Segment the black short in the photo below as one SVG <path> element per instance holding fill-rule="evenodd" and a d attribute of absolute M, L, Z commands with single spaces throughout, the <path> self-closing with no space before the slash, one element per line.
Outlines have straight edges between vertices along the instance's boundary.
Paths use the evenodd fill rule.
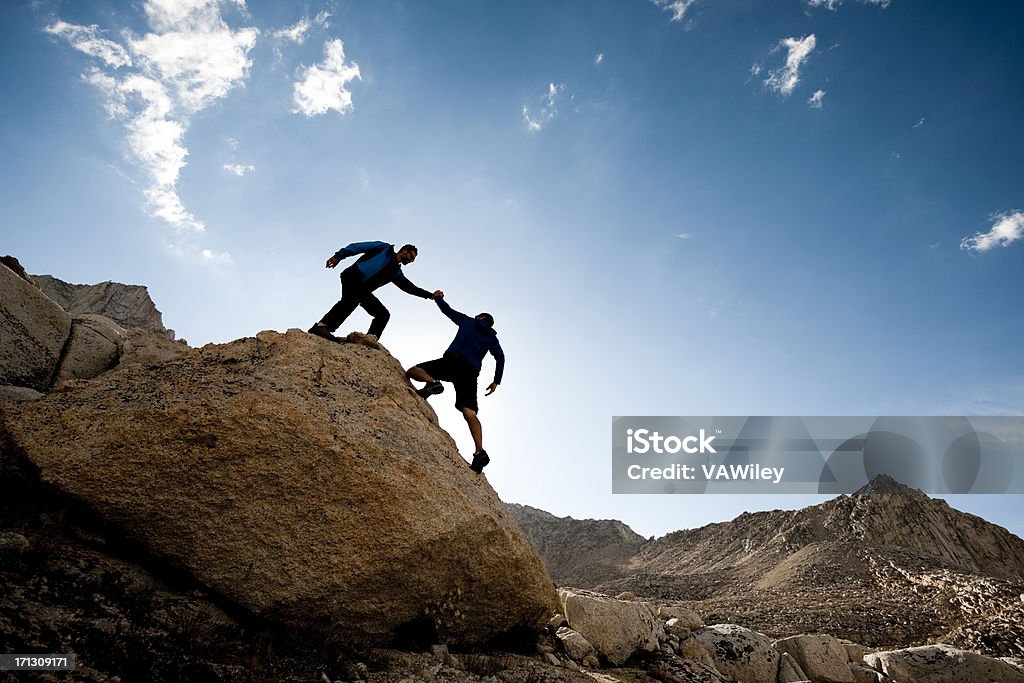
<path fill-rule="evenodd" d="M 455 407 L 458 409 L 467 408 L 479 413 L 477 395 L 478 371 L 460 357 L 447 356 L 438 359 L 418 364 L 419 367 L 436 380 L 452 382 L 454 386 L 456 395 Z"/>

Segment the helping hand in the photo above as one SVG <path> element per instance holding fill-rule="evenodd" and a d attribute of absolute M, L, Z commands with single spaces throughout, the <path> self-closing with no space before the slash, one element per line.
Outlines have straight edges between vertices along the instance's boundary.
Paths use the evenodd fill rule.
<path fill-rule="evenodd" d="M 444 297 L 444 294 L 442 290 L 435 290 L 433 293 L 433 297 L 436 299 L 440 299 Z"/>
<path fill-rule="evenodd" d="M 326 268 L 333 268 L 341 261 L 335 256 L 331 256 L 326 262 Z"/>

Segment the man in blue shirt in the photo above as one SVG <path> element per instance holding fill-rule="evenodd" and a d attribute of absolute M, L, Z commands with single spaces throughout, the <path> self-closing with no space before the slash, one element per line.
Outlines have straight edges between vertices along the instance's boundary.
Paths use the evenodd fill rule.
<path fill-rule="evenodd" d="M 390 312 L 372 292 L 390 281 L 407 293 L 427 299 L 434 297 L 431 293 L 414 285 L 402 273 L 401 266 L 411 264 L 419 253 L 415 245 L 407 244 L 396 252 L 394 245 L 383 242 L 362 242 L 350 244 L 337 252 L 326 261 L 326 268 L 334 268 L 342 259 L 358 254 L 363 254 L 355 263 L 341 273 L 342 297 L 308 332 L 334 341 L 339 339 L 332 334 L 359 305 L 373 318 L 368 333 L 379 339 L 390 318 Z"/>
<path fill-rule="evenodd" d="M 434 299 L 440 310 L 459 327 L 457 334 L 441 358 L 419 364 L 409 369 L 406 374 L 407 378 L 427 383 L 417 393 L 425 399 L 444 390 L 440 380 L 453 382 L 456 394 L 455 407 L 462 413 L 469 427 L 475 447 L 471 469 L 479 474 L 491 460 L 482 445 L 482 428 L 478 418 L 477 383 L 484 356 L 490 352 L 496 361 L 494 379 L 487 389 L 485 395 L 490 395 L 496 390 L 502 379 L 505 359 L 495 331 L 493 317 L 487 313 L 481 313 L 472 318 L 451 308 L 443 299 L 443 293 L 439 291 L 434 293 Z"/>

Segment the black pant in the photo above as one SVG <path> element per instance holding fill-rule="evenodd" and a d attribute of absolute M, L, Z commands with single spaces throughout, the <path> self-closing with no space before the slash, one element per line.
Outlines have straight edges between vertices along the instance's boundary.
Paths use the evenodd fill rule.
<path fill-rule="evenodd" d="M 368 333 L 374 335 L 379 339 L 390 318 L 390 312 L 371 291 L 361 282 L 362 276 L 354 265 L 343 272 L 341 277 L 342 287 L 342 297 L 324 316 L 321 321 L 332 332 L 338 328 L 356 308 L 360 306 L 373 318 Z"/>

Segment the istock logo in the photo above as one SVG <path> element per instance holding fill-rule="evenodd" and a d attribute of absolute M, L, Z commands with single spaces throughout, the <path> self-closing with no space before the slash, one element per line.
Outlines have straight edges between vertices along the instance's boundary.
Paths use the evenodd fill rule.
<path fill-rule="evenodd" d="M 627 452 L 633 454 L 645 454 L 650 452 L 658 454 L 675 454 L 681 451 L 688 454 L 705 453 L 717 454 L 711 443 L 717 436 L 707 436 L 703 428 L 699 430 L 699 435 L 692 435 L 681 438 L 675 435 L 663 436 L 657 431 L 644 429 L 627 429 Z"/>

